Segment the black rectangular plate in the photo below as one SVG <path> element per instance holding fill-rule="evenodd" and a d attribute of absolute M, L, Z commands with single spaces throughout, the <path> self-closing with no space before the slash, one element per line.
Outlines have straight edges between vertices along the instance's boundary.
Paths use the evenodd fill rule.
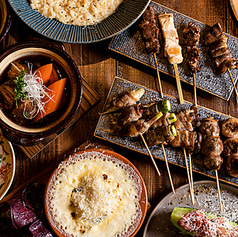
<path fill-rule="evenodd" d="M 197 87 L 207 92 L 226 100 L 229 100 L 233 90 L 233 85 L 228 72 L 222 75 L 217 75 L 214 61 L 208 54 L 208 47 L 200 46 L 201 52 L 201 56 L 200 56 L 202 68 L 196 75 L 196 83 Z M 141 21 L 140 18 L 134 25 L 114 37 L 109 45 L 109 49 L 132 59 L 150 67 L 156 68 L 153 54 L 149 56 L 145 50 L 145 46 L 140 33 L 138 25 Z M 200 22 L 186 16 L 159 4 L 153 2 L 149 3 L 154 7 L 156 15 L 167 13 L 173 13 L 174 17 L 174 23 L 179 35 L 180 41 L 181 43 L 183 41 L 182 32 L 185 27 L 190 21 L 195 23 L 201 30 L 201 39 L 204 39 L 204 34 L 208 31 L 209 27 Z M 164 56 L 162 46 L 161 51 L 157 56 L 158 66 L 159 71 L 172 76 L 175 77 L 173 66 L 169 64 L 167 59 Z M 180 79 L 185 82 L 192 85 L 193 83 L 193 78 L 189 71 L 186 61 L 186 52 L 183 47 L 183 53 L 184 59 L 182 63 L 178 65 Z M 238 57 L 238 39 L 227 34 L 228 38 L 228 48 L 233 57 Z M 237 80 L 237 70 L 232 70 L 231 73 L 235 83 Z M 162 43 L 161 33 L 159 38 Z M 162 74 L 160 79 L 163 79 Z"/>
<path fill-rule="evenodd" d="M 136 139 L 124 138 L 114 135 L 113 132 L 117 125 L 116 119 L 119 113 L 115 113 L 113 114 L 109 114 L 101 115 L 94 133 L 95 137 L 105 140 L 117 145 L 148 155 L 148 153 L 141 140 L 142 139 Z M 143 104 L 148 104 L 152 101 L 156 102 L 162 100 L 158 92 L 140 85 L 131 82 L 120 78 L 119 77 L 115 77 L 114 81 L 105 103 L 104 109 L 108 107 L 112 98 L 116 97 L 119 93 L 136 89 L 143 88 L 145 89 L 145 95 L 142 97 L 141 102 Z M 184 155 L 182 149 L 173 148 L 169 146 L 165 146 L 166 154 L 169 163 L 186 168 L 185 164 Z M 214 178 L 216 173 L 205 169 L 203 162 L 203 155 L 194 154 L 192 157 L 192 167 L 195 172 Z M 199 106 L 198 105 L 199 117 L 201 119 L 211 117 L 215 118 L 221 122 L 228 118 L 228 116 L 224 114 Z M 164 95 L 164 99 L 170 100 L 172 108 L 171 112 L 179 111 L 185 108 L 190 108 L 193 104 L 186 101 L 183 105 L 179 104 L 178 100 L 173 97 L 168 95 Z M 234 178 L 227 175 L 225 171 L 225 163 L 226 159 L 224 159 L 224 163 L 222 167 L 219 171 L 219 179 L 225 182 L 238 186 L 238 178 Z M 154 157 L 164 161 L 161 145 L 156 145 L 158 146 L 151 147 L 151 151 Z"/>

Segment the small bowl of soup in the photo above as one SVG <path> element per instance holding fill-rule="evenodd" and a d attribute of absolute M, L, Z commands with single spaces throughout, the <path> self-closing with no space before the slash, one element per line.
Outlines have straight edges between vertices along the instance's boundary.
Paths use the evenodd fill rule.
<path fill-rule="evenodd" d="M 83 88 L 82 85 L 82 78 L 77 65 L 61 44 L 54 43 L 44 40 L 33 39 L 13 46 L 0 56 L 0 124 L 3 134 L 7 139 L 15 144 L 26 146 L 35 145 L 46 137 L 58 132 L 63 128 L 67 127 L 79 109 L 82 97 Z"/>
<path fill-rule="evenodd" d="M 11 16 L 9 12 L 9 6 L 7 5 L 5 0 L 1 0 L 0 3 L 0 42 L 4 39 L 8 32 L 10 28 L 11 24 Z"/>

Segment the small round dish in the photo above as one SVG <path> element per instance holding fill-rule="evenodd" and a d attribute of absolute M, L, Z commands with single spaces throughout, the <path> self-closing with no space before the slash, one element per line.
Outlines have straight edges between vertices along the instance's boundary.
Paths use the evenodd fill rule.
<path fill-rule="evenodd" d="M 11 16 L 9 10 L 9 8 L 5 1 L 6 0 L 1 0 L 0 3 L 0 42 L 4 39 L 8 32 L 10 28 L 11 24 Z"/>
<path fill-rule="evenodd" d="M 3 137 L 1 130 L 0 131 L 0 199 L 1 201 L 8 191 L 13 181 L 15 173 L 15 155 L 14 150 L 11 143 Z"/>
<path fill-rule="evenodd" d="M 111 37 L 121 32 L 133 24 L 143 13 L 149 4 L 150 0 L 125 0 L 118 8 L 115 13 L 111 15 L 107 18 L 101 22 L 95 25 L 83 26 L 79 26 L 64 24 L 54 19 L 51 19 L 44 17 L 38 12 L 30 7 L 28 0 L 8 0 L 11 6 L 17 15 L 31 28 L 37 32 L 51 39 L 66 43 L 91 43 L 100 41 Z"/>
<path fill-rule="evenodd" d="M 147 209 L 147 194 L 145 184 L 140 174 L 133 164 L 124 157 L 112 151 L 101 149 L 89 149 L 84 151 L 78 152 L 70 156 L 59 165 L 52 174 L 46 186 L 44 200 L 45 211 L 47 219 L 51 227 L 57 236 L 63 237 L 74 236 L 101 236 L 111 237 L 109 236 L 133 237 L 139 230 L 144 220 Z"/>

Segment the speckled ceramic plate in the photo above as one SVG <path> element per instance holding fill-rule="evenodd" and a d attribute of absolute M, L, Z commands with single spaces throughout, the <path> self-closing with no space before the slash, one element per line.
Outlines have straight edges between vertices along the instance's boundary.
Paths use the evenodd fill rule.
<path fill-rule="evenodd" d="M 8 0 L 11 6 L 17 15 L 32 29 L 48 38 L 62 42 L 69 43 L 91 43 L 103 40 L 111 37 L 121 32 L 127 28 L 131 25 L 138 19 L 149 4 L 149 0 L 125 0 L 119 7 L 116 12 L 98 24 L 89 26 L 77 26 L 66 24 L 61 23 L 53 19 L 46 18 L 36 11 L 31 8 L 28 0 Z"/>
<path fill-rule="evenodd" d="M 120 113 L 116 113 L 108 115 L 110 114 L 101 115 L 94 133 L 95 137 L 105 140 L 129 149 L 148 155 L 148 153 L 141 140 L 142 139 L 137 139 L 123 138 L 113 134 L 113 132 L 117 127 L 117 117 Z M 120 78 L 116 77 L 113 83 L 107 99 L 105 105 L 104 109 L 108 107 L 112 98 L 117 96 L 119 92 L 123 92 L 141 88 L 145 88 L 145 93 L 141 100 L 141 104 L 148 104 L 152 101 L 160 101 L 161 99 L 160 94 L 156 91 Z M 167 158 L 169 163 L 185 168 L 184 155 L 182 149 L 177 148 L 173 148 L 169 146 L 165 146 Z M 215 178 L 215 172 L 210 171 L 205 169 L 203 162 L 203 156 L 197 155 L 192 155 L 192 167 L 194 171 L 199 173 L 210 177 Z M 200 120 L 201 119 L 209 117 L 213 117 L 221 122 L 229 117 L 228 116 L 200 106 L 198 106 L 199 116 Z M 177 99 L 173 97 L 168 95 L 164 95 L 164 99 L 170 100 L 172 108 L 171 112 L 179 111 L 185 108 L 190 108 L 193 103 L 185 102 L 182 106 Z M 238 178 L 231 177 L 226 174 L 225 167 L 225 161 L 223 165 L 219 172 L 219 178 L 224 181 L 231 184 L 238 186 Z M 161 146 L 157 145 L 150 148 L 151 151 L 154 157 L 159 159 L 164 160 Z"/>
<path fill-rule="evenodd" d="M 9 189 L 11 185 L 14 178 L 15 172 L 15 154 L 11 143 L 4 138 L 0 129 L 0 200 L 5 196 Z"/>
<path fill-rule="evenodd" d="M 214 61 L 210 57 L 208 54 L 208 47 L 201 46 L 201 56 L 200 56 L 202 68 L 196 75 L 196 83 L 197 87 L 203 90 L 228 101 L 233 91 L 233 85 L 228 72 L 222 75 L 217 75 Z M 153 54 L 149 56 L 146 52 L 145 48 L 138 25 L 141 20 L 139 18 L 138 22 L 128 29 L 114 37 L 108 47 L 115 52 L 123 55 L 150 67 L 156 68 Z M 179 34 L 180 42 L 183 41 L 182 32 L 185 27 L 190 21 L 195 23 L 201 30 L 201 39 L 203 39 L 208 27 L 202 23 L 156 3 L 152 2 L 150 3 L 154 8 L 156 14 L 173 13 L 175 26 Z M 173 66 L 169 64 L 167 59 L 164 56 L 162 46 L 161 51 L 157 56 L 159 71 L 172 76 L 175 77 Z M 189 71 L 186 61 L 186 56 L 185 56 L 183 63 L 178 65 L 180 79 L 184 82 L 193 85 L 193 78 Z M 228 47 L 233 57 L 238 57 L 237 49 L 238 47 L 238 39 L 232 36 L 227 35 L 229 39 L 228 42 Z M 237 81 L 238 70 L 231 70 L 234 81 Z M 183 56 L 186 55 L 185 49 L 183 47 Z M 160 42 L 162 42 L 161 34 L 159 35 Z M 160 79 L 163 79 L 162 74 Z"/>
<path fill-rule="evenodd" d="M 216 183 L 211 181 L 199 181 L 194 183 L 195 199 L 195 203 L 196 204 L 192 205 L 189 193 L 189 185 L 184 185 L 177 189 L 175 194 L 171 193 L 161 200 L 159 204 L 155 208 L 151 214 L 149 218 L 145 227 L 143 237 L 173 237 L 186 236 L 180 233 L 170 222 L 170 217 L 171 213 L 175 207 L 189 207 L 203 209 L 208 212 L 223 216 L 233 221 L 234 222 L 238 223 L 238 214 L 237 210 L 238 206 L 238 190 L 235 188 L 224 184 L 220 184 L 221 190 L 221 195 L 223 211 L 220 215 L 220 208 L 219 204 L 217 191 L 216 187 Z"/>

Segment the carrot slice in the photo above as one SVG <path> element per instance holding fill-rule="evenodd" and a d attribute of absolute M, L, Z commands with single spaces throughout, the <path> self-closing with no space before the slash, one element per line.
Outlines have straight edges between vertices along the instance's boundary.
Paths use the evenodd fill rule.
<path fill-rule="evenodd" d="M 48 82 L 52 73 L 53 68 L 53 64 L 52 63 L 50 64 L 45 65 L 41 67 L 40 67 L 33 72 L 33 75 L 35 72 L 36 76 L 37 76 L 41 78 L 42 78 L 44 86 L 45 84 L 46 86 Z"/>
<path fill-rule="evenodd" d="M 52 72 L 50 76 L 50 78 L 48 82 L 48 85 L 50 85 L 59 80 L 58 74 L 57 73 L 54 67 L 52 67 Z"/>
<path fill-rule="evenodd" d="M 34 119 L 34 123 L 35 122 L 39 120 L 45 116 L 60 109 L 63 104 L 62 105 L 62 101 L 64 97 L 64 89 L 66 84 L 67 78 L 65 78 L 55 82 L 46 88 L 50 89 L 48 90 L 47 91 L 48 95 L 53 98 L 47 102 L 44 106 L 45 113 L 42 113 L 40 111 Z M 47 101 L 49 99 L 45 97 L 45 101 Z M 44 97 L 43 100 L 44 102 Z"/>

